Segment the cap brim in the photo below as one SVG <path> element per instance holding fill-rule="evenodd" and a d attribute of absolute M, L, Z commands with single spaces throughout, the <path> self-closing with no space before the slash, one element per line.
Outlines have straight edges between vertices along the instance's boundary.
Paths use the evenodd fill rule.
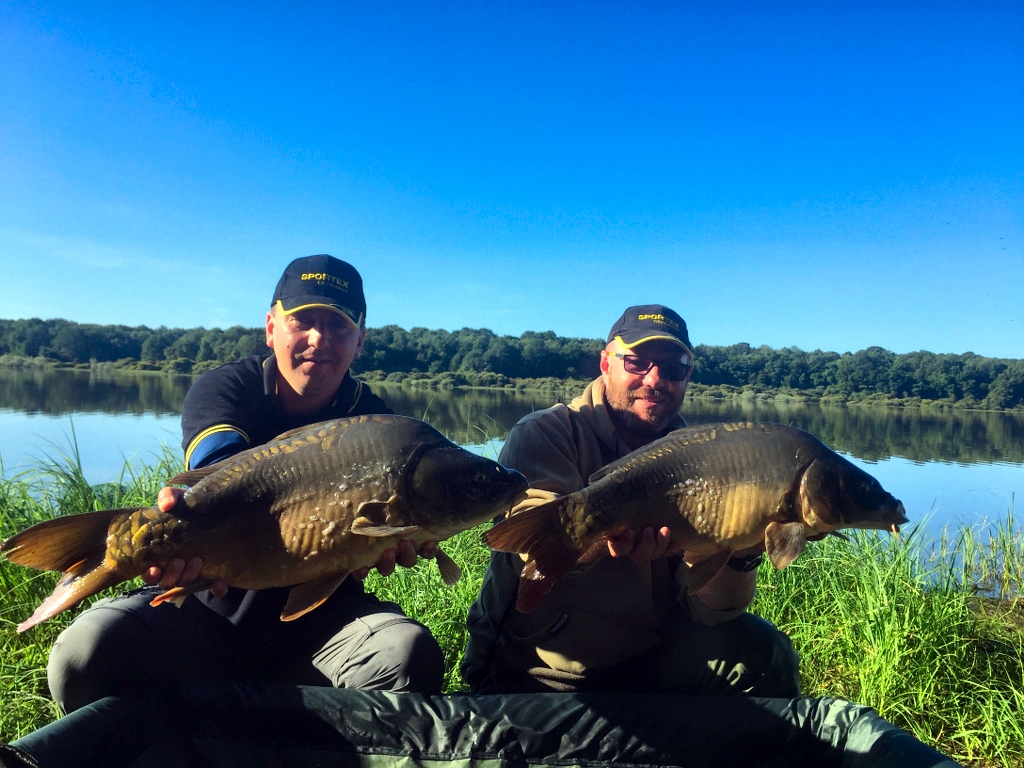
<path fill-rule="evenodd" d="M 301 297 L 296 299 L 297 303 L 294 307 L 286 308 L 281 300 L 278 300 L 277 306 L 282 313 L 286 315 L 294 314 L 296 312 L 308 309 L 321 308 L 330 310 L 343 317 L 353 326 L 359 326 L 362 319 L 361 315 L 357 315 L 350 310 L 342 306 L 323 302 L 321 297 Z"/>
<path fill-rule="evenodd" d="M 628 342 L 620 335 L 614 338 L 627 349 L 631 350 L 637 346 L 652 341 L 659 340 L 663 340 L 671 342 L 679 346 L 693 359 L 693 352 L 689 347 L 676 336 L 664 334 L 653 334 L 651 335 L 646 335 L 636 340 Z"/>

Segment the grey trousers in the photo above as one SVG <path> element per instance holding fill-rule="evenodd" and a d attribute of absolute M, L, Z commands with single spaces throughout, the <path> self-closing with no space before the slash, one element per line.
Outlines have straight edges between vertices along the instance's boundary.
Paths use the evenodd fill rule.
<path fill-rule="evenodd" d="M 192 597 L 181 608 L 169 603 L 152 608 L 148 602 L 160 589 L 148 588 L 100 601 L 78 616 L 56 641 L 50 655 L 47 672 L 51 695 L 66 713 L 108 696 L 118 696 L 157 685 L 212 681 L 258 682 L 440 693 L 444 675 L 444 655 L 428 629 L 403 614 L 396 604 L 382 602 L 366 593 L 330 602 L 293 622 L 272 621 L 254 629 L 240 629 Z"/>
<path fill-rule="evenodd" d="M 787 636 L 768 621 L 746 612 L 731 621 L 712 626 L 697 623 L 676 612 L 659 627 L 661 642 L 651 650 L 614 667 L 589 671 L 582 676 L 542 667 L 519 671 L 497 661 L 474 692 L 483 694 L 541 692 L 653 693 L 707 695 L 744 695 L 764 697 L 793 698 L 800 696 L 799 658 Z"/>

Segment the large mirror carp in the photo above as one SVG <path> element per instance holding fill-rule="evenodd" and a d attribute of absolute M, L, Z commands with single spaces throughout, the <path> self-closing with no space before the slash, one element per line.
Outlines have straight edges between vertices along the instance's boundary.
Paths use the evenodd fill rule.
<path fill-rule="evenodd" d="M 202 577 L 186 588 L 175 588 L 156 597 L 155 604 L 205 589 L 217 578 L 244 590 L 294 585 L 281 618 L 291 621 L 323 603 L 353 570 L 376 563 L 385 549 L 395 547 L 402 538 L 413 542 L 441 541 L 507 511 L 528 486 L 524 476 L 457 446 L 423 421 L 399 416 L 371 415 L 324 422 L 293 431 L 209 467 L 175 476 L 168 483 L 192 486 L 171 514 L 152 507 L 108 510 L 58 517 L 35 525 L 1 543 L 0 550 L 12 563 L 65 574 L 52 593 L 18 629 L 19 633 L 51 617 L 99 591 L 142 574 L 148 568 L 177 558 L 202 557 Z M 436 561 L 447 584 L 460 578 L 458 566 L 440 550 Z"/>
<path fill-rule="evenodd" d="M 773 566 L 783 569 L 801 554 L 808 538 L 848 527 L 897 531 L 907 520 L 903 506 L 873 478 L 805 431 L 777 424 L 734 423 L 679 429 L 608 465 L 590 477 L 587 487 L 510 517 L 486 532 L 485 540 L 495 550 L 529 554 L 520 581 L 517 608 L 527 613 L 576 562 L 599 555 L 604 539 L 630 529 L 670 527 L 673 542 L 681 545 L 691 566 L 687 575 L 687 589 L 696 593 L 709 582 L 735 552 L 762 544 Z"/>

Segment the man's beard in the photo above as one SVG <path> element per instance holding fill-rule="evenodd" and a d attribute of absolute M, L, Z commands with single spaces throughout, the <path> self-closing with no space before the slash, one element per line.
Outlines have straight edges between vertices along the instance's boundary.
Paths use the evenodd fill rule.
<path fill-rule="evenodd" d="M 606 402 L 610 405 L 609 412 L 611 418 L 617 428 L 634 434 L 648 436 L 657 435 L 664 431 L 678 410 L 678 406 L 674 409 L 670 408 L 661 417 L 654 421 L 646 420 L 637 415 L 633 408 L 637 400 L 658 397 L 662 398 L 663 404 L 673 402 L 674 398 L 671 392 L 646 387 L 637 390 L 621 392 L 611 395 L 606 391 Z"/>

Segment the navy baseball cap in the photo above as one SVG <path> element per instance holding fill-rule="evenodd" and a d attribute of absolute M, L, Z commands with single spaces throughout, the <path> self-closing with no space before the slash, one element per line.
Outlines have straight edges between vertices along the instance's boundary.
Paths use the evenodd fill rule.
<path fill-rule="evenodd" d="M 607 343 L 617 340 L 628 349 L 649 341 L 664 340 L 672 342 L 680 346 L 692 359 L 693 355 L 685 322 L 678 313 L 662 304 L 633 306 L 627 309 L 612 327 L 607 338 Z"/>
<path fill-rule="evenodd" d="M 365 319 L 366 306 L 361 277 L 356 269 L 346 262 L 326 254 L 320 254 L 296 259 L 287 266 L 276 287 L 271 306 L 278 306 L 285 315 L 309 308 L 327 308 L 341 315 L 357 326 L 361 326 Z"/>

